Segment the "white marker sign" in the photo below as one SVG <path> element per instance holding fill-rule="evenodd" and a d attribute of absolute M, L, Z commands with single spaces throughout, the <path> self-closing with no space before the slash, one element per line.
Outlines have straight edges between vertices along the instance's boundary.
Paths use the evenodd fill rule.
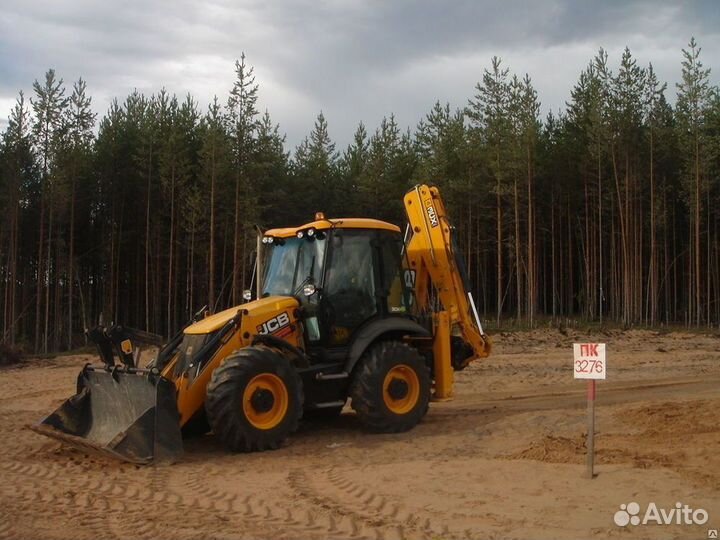
<path fill-rule="evenodd" d="M 574 343 L 574 379 L 606 379 L 606 345 L 603 343 L 581 343 L 583 344 Z"/>

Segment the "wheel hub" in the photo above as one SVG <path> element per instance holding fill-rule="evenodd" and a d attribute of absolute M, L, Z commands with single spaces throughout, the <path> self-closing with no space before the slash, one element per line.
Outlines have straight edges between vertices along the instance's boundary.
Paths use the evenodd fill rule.
<path fill-rule="evenodd" d="M 258 374 L 249 381 L 243 391 L 242 402 L 243 414 L 252 427 L 261 430 L 269 430 L 278 427 L 286 417 L 290 402 L 288 389 L 282 379 L 274 373 L 264 372 Z"/>
<path fill-rule="evenodd" d="M 397 378 L 393 378 L 390 382 L 388 386 L 388 394 L 392 400 L 399 400 L 403 399 L 408 396 L 409 388 L 408 384 L 405 380 Z"/>
<path fill-rule="evenodd" d="M 417 404 L 420 398 L 420 382 L 417 374 L 411 366 L 404 364 L 396 364 L 387 372 L 383 381 L 382 394 L 384 404 L 391 413 L 399 415 L 403 415 L 412 411 Z"/>
<path fill-rule="evenodd" d="M 258 388 L 253 394 L 251 398 L 251 405 L 254 410 L 259 413 L 265 413 L 271 411 L 275 403 L 275 399 L 272 391 L 264 388 Z"/>

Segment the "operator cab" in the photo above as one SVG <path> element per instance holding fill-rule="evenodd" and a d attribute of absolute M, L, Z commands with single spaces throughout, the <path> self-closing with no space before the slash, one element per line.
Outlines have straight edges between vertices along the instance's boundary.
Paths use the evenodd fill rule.
<path fill-rule="evenodd" d="M 343 349 L 348 346 L 355 332 L 370 321 L 390 317 L 407 317 L 412 303 L 412 291 L 406 287 L 403 278 L 403 240 L 398 226 L 378 220 L 350 218 L 328 220 L 318 214 L 316 221 L 297 228 L 273 229 L 266 232 L 263 238 L 265 257 L 262 296 L 278 295 L 297 297 L 302 307 L 306 343 L 310 349 Z"/>

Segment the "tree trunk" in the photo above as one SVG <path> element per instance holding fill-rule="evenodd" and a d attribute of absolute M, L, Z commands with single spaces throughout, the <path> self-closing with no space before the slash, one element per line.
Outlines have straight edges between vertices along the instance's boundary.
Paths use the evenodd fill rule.
<path fill-rule="evenodd" d="M 652 125 L 650 131 L 650 169 L 649 173 L 650 177 L 650 256 L 648 276 L 648 289 L 647 294 L 649 302 L 649 321 L 651 326 L 654 326 L 657 314 L 657 259 L 655 201 L 654 159 L 654 139 Z"/>
<path fill-rule="evenodd" d="M 45 282 L 44 253 L 44 238 L 45 216 L 45 181 L 41 189 L 40 202 L 40 218 L 37 263 L 36 301 L 35 318 L 35 353 L 40 352 L 42 340 L 41 331 L 41 312 L 42 306 L 43 286 Z"/>
<path fill-rule="evenodd" d="M 47 281 L 45 289 L 45 304 L 44 321 L 43 344 L 43 351 L 46 355 L 48 352 L 48 337 L 49 325 L 50 303 L 50 284 L 52 283 L 51 276 L 51 255 L 53 226 L 53 207 L 51 204 L 49 212 L 49 218 L 46 261 L 47 275 Z"/>
<path fill-rule="evenodd" d="M 701 279 L 700 270 L 701 266 L 700 247 L 700 223 L 701 219 L 700 206 L 700 198 L 701 194 L 700 179 L 699 142 L 699 138 L 696 133 L 695 140 L 695 221 L 694 225 L 695 265 L 695 296 L 696 324 L 698 327 L 701 323 Z"/>
<path fill-rule="evenodd" d="M 591 237 L 590 230 L 590 223 L 591 215 L 589 207 L 589 200 L 587 179 L 583 184 L 584 192 L 584 204 L 585 208 L 583 256 L 585 280 L 584 286 L 585 292 L 584 296 L 585 304 L 583 307 L 584 316 L 589 319 L 592 313 L 591 299 L 592 297 L 591 263 L 590 256 L 590 241 Z"/>
<path fill-rule="evenodd" d="M 555 202 L 554 185 L 551 189 L 551 266 L 551 279 L 552 301 L 551 303 L 552 307 L 552 319 L 554 322 L 557 315 L 557 283 L 556 260 L 556 246 L 555 223 Z"/>
<path fill-rule="evenodd" d="M 223 234 L 222 236 L 223 238 L 222 267 L 221 268 L 222 272 L 221 276 L 222 288 L 217 298 L 216 303 L 222 300 L 226 283 L 228 279 L 232 278 L 235 275 L 231 273 L 229 277 L 226 277 L 228 249 L 228 244 L 227 240 L 228 236 L 228 222 L 227 217 L 224 221 Z M 215 306 L 213 306 L 213 311 L 215 311 Z"/>
<path fill-rule="evenodd" d="M 519 322 L 522 312 L 522 294 L 521 271 L 520 235 L 519 208 L 518 186 L 517 177 L 514 181 L 514 203 L 515 237 L 514 247 L 515 249 L 515 270 L 516 292 L 516 318 Z"/>
<path fill-rule="evenodd" d="M 62 261 L 61 244 L 59 240 L 55 243 L 55 263 L 54 296 L 53 321 L 51 326 L 53 338 L 52 343 L 52 351 L 59 351 L 63 335 L 62 328 L 63 319 L 61 315 L 62 301 L 61 272 L 62 274 Z"/>
<path fill-rule="evenodd" d="M 623 203 L 620 187 L 614 145 L 611 150 L 614 176 L 618 202 L 618 214 L 620 218 L 620 228 L 622 259 L 622 278 L 621 282 L 622 288 L 622 323 L 625 325 L 629 324 L 630 315 L 629 310 L 630 298 L 628 248 L 628 241 L 626 217 L 626 207 Z"/>
<path fill-rule="evenodd" d="M 496 187 L 496 222 L 497 270 L 497 291 L 496 289 L 497 301 L 496 305 L 497 311 L 497 327 L 499 328 L 501 323 L 501 319 L 503 299 L 503 278 L 502 255 L 502 217 L 501 198 L 500 191 L 501 187 L 500 183 L 500 179 L 498 176 Z"/>
<path fill-rule="evenodd" d="M 209 309 L 213 312 L 215 303 L 215 250 L 215 193 L 216 177 L 215 150 L 213 147 L 211 163 L 210 209 L 209 240 L 209 261 L 208 304 Z"/>
<path fill-rule="evenodd" d="M 598 269 L 599 273 L 598 282 L 599 287 L 598 296 L 598 316 L 601 326 L 603 322 L 604 291 L 603 288 L 604 287 L 603 248 L 603 241 L 602 198 L 602 176 L 600 152 L 598 152 L 598 231 L 597 241 L 598 243 Z"/>
<path fill-rule="evenodd" d="M 568 315 L 574 314 L 575 310 L 575 296 L 574 275 L 573 260 L 574 258 L 572 236 L 572 217 L 569 195 L 567 197 L 567 226 L 568 240 L 567 244 L 568 256 L 568 277 L 569 281 L 568 286 L 568 295 L 566 311 Z"/>
<path fill-rule="evenodd" d="M 533 175 L 531 149 L 530 143 L 527 146 L 527 195 L 528 199 L 527 208 L 527 290 L 528 299 L 527 312 L 529 327 L 533 328 L 536 305 L 537 288 L 535 270 L 536 270 L 535 257 L 534 211 L 533 204 Z"/>
<path fill-rule="evenodd" d="M 70 198 L 71 202 L 70 215 L 69 247 L 67 279 L 68 291 L 68 338 L 67 347 L 69 351 L 73 346 L 73 309 L 74 291 L 73 287 L 74 283 L 73 275 L 74 271 L 74 248 L 75 210 L 76 198 L 75 194 L 76 180 L 76 174 L 73 174 L 71 185 L 71 191 Z"/>
<path fill-rule="evenodd" d="M 146 331 L 151 331 L 150 318 L 150 288 L 151 284 L 150 267 L 150 247 L 151 243 L 150 228 L 150 221 L 151 201 L 152 157 L 153 153 L 151 140 L 149 153 L 147 174 L 146 203 L 145 236 L 145 326 Z"/>
<path fill-rule="evenodd" d="M 240 255 L 240 184 L 241 180 L 239 170 L 236 175 L 235 198 L 234 234 L 233 253 L 233 263 L 232 274 L 233 278 L 232 293 L 232 305 L 239 305 L 240 293 L 240 263 L 239 259 Z"/>
<path fill-rule="evenodd" d="M 170 196 L 171 200 L 170 219 L 169 252 L 168 266 L 167 301 L 167 325 L 166 329 L 168 338 L 173 335 L 172 319 L 173 301 L 173 286 L 174 282 L 173 277 L 174 266 L 175 218 L 175 170 L 173 165 L 171 172 L 171 191 Z"/>
<path fill-rule="evenodd" d="M 193 214 L 191 229 L 191 234 L 190 253 L 189 258 L 190 262 L 189 275 L 189 296 L 188 313 L 191 317 L 194 313 L 194 267 L 195 245 L 195 223 L 196 219 Z"/>

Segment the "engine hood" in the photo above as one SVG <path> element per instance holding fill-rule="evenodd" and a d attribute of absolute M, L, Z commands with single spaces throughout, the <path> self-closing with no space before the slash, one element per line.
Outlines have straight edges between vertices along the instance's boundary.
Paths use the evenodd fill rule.
<path fill-rule="evenodd" d="M 221 328 L 241 310 L 244 317 L 249 316 L 254 319 L 261 320 L 266 317 L 270 317 L 282 311 L 299 307 L 299 301 L 293 297 L 281 296 L 269 296 L 227 309 L 207 317 L 202 320 L 187 327 L 184 331 L 185 334 L 207 334 L 215 331 Z"/>

